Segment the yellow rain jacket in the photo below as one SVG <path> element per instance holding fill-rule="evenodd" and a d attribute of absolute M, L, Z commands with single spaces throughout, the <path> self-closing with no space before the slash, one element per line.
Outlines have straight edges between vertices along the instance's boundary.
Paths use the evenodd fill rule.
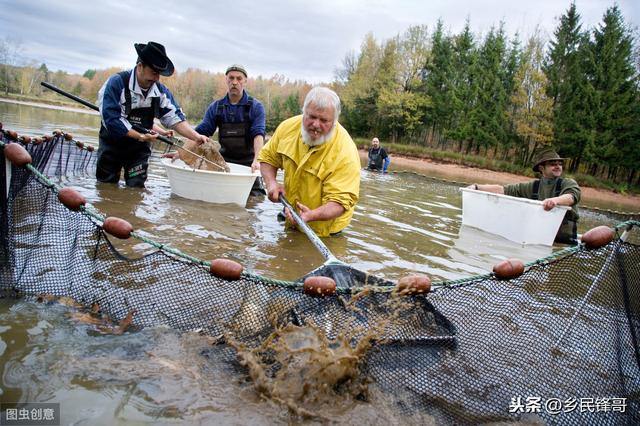
<path fill-rule="evenodd" d="M 332 139 L 319 146 L 311 147 L 304 143 L 301 136 L 302 114 L 286 120 L 280 124 L 271 138 L 260 151 L 258 161 L 267 163 L 284 171 L 284 183 L 286 195 L 290 203 L 295 206 L 298 201 L 313 210 L 330 201 L 338 203 L 344 207 L 345 212 L 333 220 L 309 222 L 309 226 L 320 236 L 327 236 L 340 231 L 350 223 L 355 206 L 359 198 L 360 174 L 360 160 L 357 148 L 346 130 L 337 122 Z"/>

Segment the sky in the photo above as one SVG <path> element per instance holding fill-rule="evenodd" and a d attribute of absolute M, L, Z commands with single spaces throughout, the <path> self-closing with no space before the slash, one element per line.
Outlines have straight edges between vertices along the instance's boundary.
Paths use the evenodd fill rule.
<path fill-rule="evenodd" d="M 412 25 L 427 25 L 430 34 L 439 18 L 451 33 L 459 33 L 468 18 L 474 34 L 484 34 L 502 21 L 510 37 L 518 31 L 523 39 L 539 26 L 544 36 L 551 38 L 560 17 L 570 7 L 570 0 L 314 0 L 234 0 L 230 1 L 208 0 L 0 0 L 0 37 L 18 45 L 23 64 L 30 62 L 45 63 L 50 70 L 62 70 L 71 73 L 82 73 L 88 69 L 133 68 L 136 56 L 133 44 L 154 41 L 164 44 L 178 72 L 193 68 L 222 73 L 229 64 L 242 63 L 251 77 L 261 76 L 269 78 L 277 74 L 291 80 L 305 80 L 311 83 L 331 82 L 349 51 L 358 52 L 366 34 L 371 32 L 379 42 L 403 33 Z M 614 5 L 614 0 L 574 0 L 584 28 L 592 28 L 600 24 L 605 10 Z M 634 28 L 640 25 L 640 0 L 617 0 L 626 23 Z"/>

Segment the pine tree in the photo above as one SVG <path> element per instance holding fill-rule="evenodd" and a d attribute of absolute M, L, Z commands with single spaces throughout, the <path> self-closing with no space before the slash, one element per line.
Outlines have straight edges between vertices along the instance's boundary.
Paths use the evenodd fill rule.
<path fill-rule="evenodd" d="M 453 94 L 451 98 L 452 106 L 452 117 L 450 125 L 446 135 L 459 143 L 459 151 L 462 151 L 464 142 L 470 140 L 474 133 L 469 120 L 470 112 L 476 105 L 478 93 L 477 81 L 473 77 L 474 64 L 477 60 L 477 51 L 472 33 L 471 33 L 469 20 L 468 19 L 463 30 L 459 35 L 454 37 L 453 45 L 452 70 L 452 86 Z"/>
<path fill-rule="evenodd" d="M 453 79 L 452 48 L 451 39 L 444 32 L 444 24 L 440 19 L 436 26 L 432 39 L 432 50 L 431 59 L 425 66 L 425 73 L 423 91 L 431 99 L 431 104 L 427 111 L 425 118 L 425 124 L 430 124 L 432 129 L 432 134 L 441 139 L 443 133 L 449 126 L 452 118 L 453 92 L 451 84 Z"/>
<path fill-rule="evenodd" d="M 637 129 L 638 118 L 637 113 L 637 83 L 633 61 L 633 39 L 631 30 L 626 27 L 618 6 L 613 6 L 605 11 L 602 24 L 594 30 L 592 48 L 592 80 L 595 101 L 594 106 L 595 127 L 594 135 L 597 142 L 593 147 L 594 157 L 609 166 L 609 178 L 615 178 L 618 168 L 637 169 L 640 162 L 640 142 L 634 133 Z"/>
<path fill-rule="evenodd" d="M 497 32 L 493 27 L 488 33 L 479 52 L 478 60 L 474 68 L 474 75 L 477 80 L 478 92 L 478 100 L 470 114 L 470 118 L 474 131 L 473 140 L 476 154 L 482 149 L 487 150 L 492 147 L 496 147 L 500 142 L 505 140 L 507 124 L 506 108 L 508 100 L 504 80 L 502 75 L 506 52 L 506 40 L 502 23 Z"/>
<path fill-rule="evenodd" d="M 561 155 L 571 157 L 573 161 L 570 167 L 571 171 L 576 171 L 585 153 L 585 148 L 593 144 L 593 117 L 591 113 L 591 105 L 593 101 L 593 92 L 591 84 L 587 77 L 588 69 L 587 65 L 590 54 L 588 35 L 581 31 L 580 16 L 577 12 L 576 5 L 572 3 L 565 15 L 561 16 L 559 25 L 554 33 L 555 39 L 551 43 L 549 53 L 545 62 L 544 70 L 549 83 L 547 93 L 553 103 L 554 127 L 554 144 Z"/>

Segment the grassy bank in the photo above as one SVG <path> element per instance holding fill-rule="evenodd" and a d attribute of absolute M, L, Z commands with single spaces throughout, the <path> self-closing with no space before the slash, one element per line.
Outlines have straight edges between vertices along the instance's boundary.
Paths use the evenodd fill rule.
<path fill-rule="evenodd" d="M 390 155 L 396 155 L 408 157 L 427 159 L 447 163 L 449 163 L 501 172 L 505 172 L 530 177 L 535 177 L 533 172 L 530 167 L 525 167 L 505 161 L 488 158 L 484 156 L 474 155 L 467 155 L 462 153 L 450 151 L 443 151 L 422 146 L 385 143 L 384 147 Z M 605 180 L 598 179 L 590 175 L 580 173 L 572 174 L 565 173 L 565 176 L 573 178 L 581 185 L 590 187 L 610 190 L 614 192 L 624 194 L 629 193 L 640 194 L 640 187 L 629 187 L 625 184 L 617 183 Z M 363 138 L 355 138 L 354 140 L 359 149 L 368 149 L 370 145 L 370 140 Z"/>

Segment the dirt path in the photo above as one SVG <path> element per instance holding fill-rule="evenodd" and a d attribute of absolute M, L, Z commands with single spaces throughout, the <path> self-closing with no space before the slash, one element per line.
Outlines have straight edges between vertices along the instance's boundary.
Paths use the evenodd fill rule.
<path fill-rule="evenodd" d="M 463 183 L 480 183 L 507 184 L 525 181 L 532 178 L 503 172 L 499 172 L 447 163 L 441 163 L 426 159 L 410 158 L 393 155 L 389 170 L 409 170 L 426 175 Z M 634 195 L 625 195 L 606 190 L 587 187 L 581 187 L 582 193 L 581 205 L 614 211 L 638 213 L 640 209 L 640 196 Z M 361 158 L 366 158 L 366 151 L 360 151 Z"/>

